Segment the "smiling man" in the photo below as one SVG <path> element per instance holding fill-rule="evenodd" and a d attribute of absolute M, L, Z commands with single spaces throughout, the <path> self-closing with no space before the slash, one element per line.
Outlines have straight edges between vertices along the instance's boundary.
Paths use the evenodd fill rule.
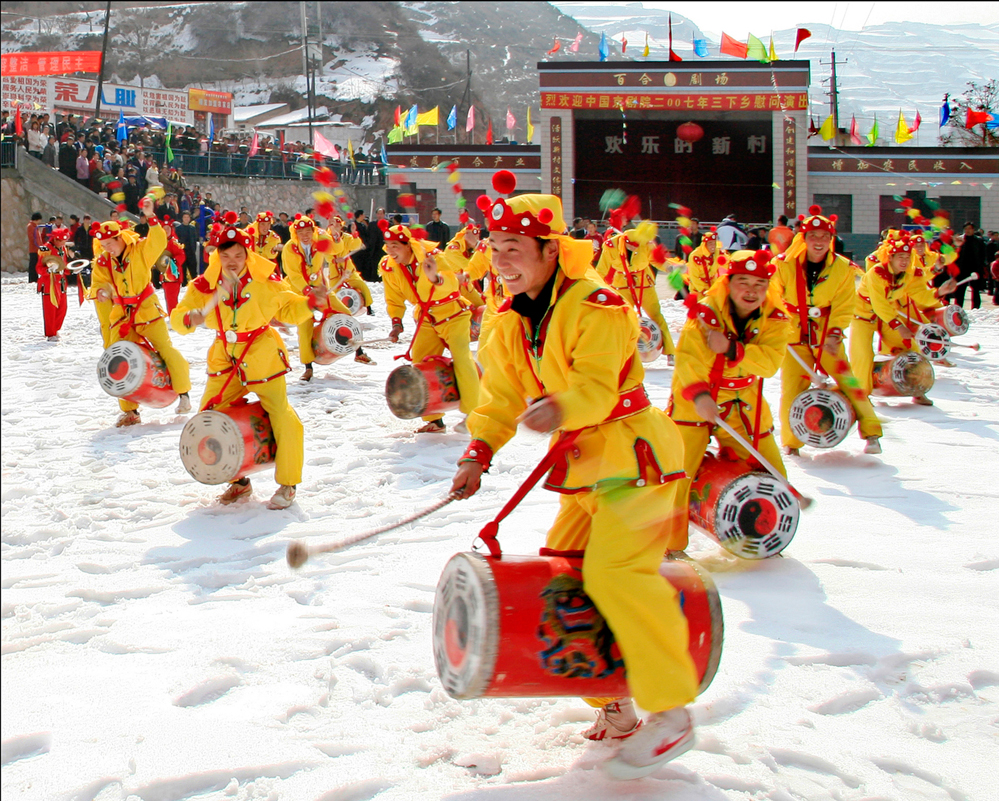
<path fill-rule="evenodd" d="M 636 350 L 639 335 L 638 320 L 625 299 L 604 284 L 591 266 L 592 245 L 566 236 L 561 201 L 553 195 L 527 194 L 495 202 L 488 211 L 493 266 L 511 297 L 500 306 L 491 336 L 478 355 L 484 369 L 480 404 L 467 420 L 472 441 L 461 460 L 452 487 L 467 498 L 476 492 L 495 452 L 514 436 L 518 423 L 535 432 L 553 432 L 553 444 L 575 433 L 573 446 L 559 455 L 544 487 L 561 494 L 559 513 L 547 535 L 546 547 L 560 551 L 584 551 L 583 586 L 612 630 L 624 658 L 630 691 L 640 706 L 652 713 L 642 729 L 630 698 L 586 699 L 598 709 L 596 724 L 584 734 L 589 739 L 629 738 L 606 769 L 619 779 L 643 776 L 689 749 L 694 738 L 691 718 L 685 707 L 697 696 L 697 680 L 686 646 L 688 629 L 675 591 L 658 572 L 666 547 L 666 533 L 677 506 L 677 489 L 682 473 L 682 442 L 675 426 L 661 411 L 651 406 L 643 386 L 644 370 Z"/>

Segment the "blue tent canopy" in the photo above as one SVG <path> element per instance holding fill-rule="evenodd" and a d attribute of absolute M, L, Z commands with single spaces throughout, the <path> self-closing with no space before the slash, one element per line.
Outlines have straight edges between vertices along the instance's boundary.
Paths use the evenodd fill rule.
<path fill-rule="evenodd" d="M 123 118 L 125 123 L 129 128 L 136 127 L 149 126 L 153 128 L 157 128 L 165 131 L 168 127 L 168 123 L 165 117 L 139 116 L 127 116 Z"/>

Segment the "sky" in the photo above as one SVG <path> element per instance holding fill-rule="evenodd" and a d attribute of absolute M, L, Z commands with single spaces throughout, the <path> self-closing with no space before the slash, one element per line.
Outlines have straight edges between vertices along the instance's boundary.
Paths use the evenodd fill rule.
<path fill-rule="evenodd" d="M 860 30 L 864 27 L 902 20 L 932 24 L 942 22 L 951 24 L 974 23 L 999 23 L 999 4 L 984 2 L 945 3 L 941 2 L 821 2 L 799 3 L 773 2 L 687 2 L 683 3 L 646 2 L 642 3 L 607 3 L 608 10 L 615 6 L 641 5 L 647 8 L 659 8 L 681 14 L 694 22 L 707 34 L 720 34 L 719 21 L 724 19 L 724 31 L 740 39 L 752 32 L 758 35 L 802 24 L 818 22 L 849 30 Z M 556 2 L 565 11 L 573 4 Z"/>

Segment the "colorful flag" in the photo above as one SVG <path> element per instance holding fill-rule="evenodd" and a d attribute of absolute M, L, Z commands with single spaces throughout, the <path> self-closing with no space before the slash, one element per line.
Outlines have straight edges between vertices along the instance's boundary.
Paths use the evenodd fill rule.
<path fill-rule="evenodd" d="M 324 137 L 319 131 L 314 132 L 314 147 L 315 151 L 325 156 L 335 159 L 339 159 L 340 154 L 336 146 Z M 402 138 L 402 128 L 393 128 L 393 131 L 399 130 L 399 142 Z"/>
<path fill-rule="evenodd" d="M 209 111 L 209 123 L 208 136 L 209 144 L 214 141 L 215 128 L 214 127 L 214 114 Z M 119 124 L 121 125 L 123 122 L 123 117 L 122 117 Z"/>
<path fill-rule="evenodd" d="M 949 95 L 945 95 L 940 111 L 940 118 L 939 127 L 942 127 L 947 124 L 951 116 L 951 109 L 949 101 Z"/>
<path fill-rule="evenodd" d="M 409 111 L 406 118 L 405 125 L 405 129 L 412 129 L 417 127 L 417 122 L 419 114 L 417 105 L 415 103 Z"/>
<path fill-rule="evenodd" d="M 723 32 L 720 47 L 720 53 L 739 58 L 747 58 L 747 46 L 729 36 Z"/>
<path fill-rule="evenodd" d="M 769 55 L 769 62 L 777 61 L 778 57 L 776 53 L 774 43 L 773 36 L 772 33 L 770 38 Z"/>
<path fill-rule="evenodd" d="M 128 138 L 127 127 L 124 118 L 123 110 L 120 109 L 119 114 L 119 119 L 116 131 L 116 137 L 117 141 L 122 142 L 126 141 Z M 211 129 L 210 137 L 213 141 L 213 125 L 210 121 Z"/>
<path fill-rule="evenodd" d="M 395 109 L 394 116 L 394 126 L 401 126 L 401 107 L 397 105 Z"/>
<path fill-rule="evenodd" d="M 646 32 L 645 39 L 645 45 L 642 56 L 645 58 L 648 58 L 650 52 L 649 41 L 649 37 Z"/>
<path fill-rule="evenodd" d="M 258 133 L 255 129 L 254 131 L 249 151 L 248 156 L 251 157 L 255 156 L 259 151 L 259 137 Z"/>
<path fill-rule="evenodd" d="M 673 50 L 672 45 L 673 38 L 672 33 L 672 24 L 671 13 L 669 16 L 669 32 L 668 55 L 668 61 L 683 61 Z"/>
<path fill-rule="evenodd" d="M 558 51 L 561 47 L 560 41 L 557 36 L 554 38 L 554 42 L 552 48 L 546 52 L 546 55 L 552 55 Z"/>
<path fill-rule="evenodd" d="M 493 136 L 492 123 L 490 118 L 487 129 L 486 138 L 485 145 L 493 145 Z"/>
<path fill-rule="evenodd" d="M 384 165 L 388 166 L 388 157 L 386 149 L 384 139 L 381 145 L 381 159 Z"/>
<path fill-rule="evenodd" d="M 356 167 L 353 145 L 351 140 L 348 140 L 348 154 L 349 160 L 352 166 L 352 167 Z"/>
<path fill-rule="evenodd" d="M 819 133 L 823 140 L 828 141 L 833 139 L 836 134 L 835 123 L 831 114 L 823 123 L 819 129 Z"/>
<path fill-rule="evenodd" d="M 579 32 L 575 38 L 572 45 L 570 47 L 570 51 L 575 53 L 579 51 L 579 47 L 581 43 L 583 36 L 582 32 Z"/>
<path fill-rule="evenodd" d="M 24 131 L 23 126 L 21 110 L 21 105 L 19 102 L 16 107 L 15 116 L 15 132 L 17 136 L 23 136 Z"/>
<path fill-rule="evenodd" d="M 622 54 L 625 54 L 627 46 L 628 41 L 625 37 L 622 40 Z"/>
<path fill-rule="evenodd" d="M 466 122 L 466 132 L 469 132 L 473 130 L 475 126 L 474 106 L 470 106 L 467 113 Z"/>
<path fill-rule="evenodd" d="M 749 33 L 746 47 L 747 53 L 746 57 L 764 63 L 769 61 L 766 49 L 761 40 Z"/>
<path fill-rule="evenodd" d="M 894 136 L 894 139 L 897 144 L 903 144 L 913 138 L 905 121 L 902 112 L 900 108 L 899 116 Z"/>
<path fill-rule="evenodd" d="M 439 107 L 437 105 L 431 110 L 418 115 L 416 122 L 417 126 L 435 126 L 439 125 Z"/>
<path fill-rule="evenodd" d="M 919 113 L 918 108 L 915 115 L 914 124 L 909 130 L 910 133 L 915 133 L 919 128 L 921 124 L 921 117 Z"/>
<path fill-rule="evenodd" d="M 706 39 L 693 39 L 693 48 L 695 55 L 701 58 L 705 58 L 709 56 L 708 43 Z"/>
<path fill-rule="evenodd" d="M 967 113 L 965 128 L 970 129 L 975 125 L 980 124 L 986 124 L 992 121 L 993 117 L 989 112 L 982 110 L 972 110 L 969 106 Z"/>
<path fill-rule="evenodd" d="M 516 121 L 509 107 L 508 109 L 505 122 L 508 132 L 512 131 L 516 125 Z"/>
<path fill-rule="evenodd" d="M 527 144 L 533 144 L 534 127 L 531 121 L 531 109 L 529 106 L 527 109 L 526 126 Z"/>
<path fill-rule="evenodd" d="M 854 114 L 851 121 L 850 138 L 853 143 L 858 146 L 863 146 L 863 141 L 860 136 L 859 131 L 859 127 Z"/>
<path fill-rule="evenodd" d="M 172 122 L 168 121 L 168 126 L 165 139 L 165 147 L 166 165 L 171 164 L 174 158 L 174 156 L 171 145 L 172 131 Z"/>
<path fill-rule="evenodd" d="M 794 51 L 795 55 L 800 45 L 805 39 L 810 38 L 812 34 L 808 29 L 804 28 L 797 28 L 796 38 Z"/>
<path fill-rule="evenodd" d="M 403 141 L 404 133 L 402 126 L 395 126 L 389 131 L 388 138 L 388 144 L 394 144 L 399 143 Z"/>
<path fill-rule="evenodd" d="M 599 59 L 601 62 L 606 61 L 609 55 L 609 49 L 606 37 L 606 33 L 602 33 L 600 42 L 598 48 Z"/>
<path fill-rule="evenodd" d="M 457 114 L 456 105 L 454 105 L 451 110 L 448 116 L 446 121 L 447 125 L 447 130 L 453 130 L 456 128 L 457 120 Z"/>
<path fill-rule="evenodd" d="M 879 128 L 876 114 L 873 125 L 867 136 L 867 146 L 872 147 L 876 145 L 879 135 Z"/>
<path fill-rule="evenodd" d="M 814 118 L 809 117 L 808 139 L 818 134 L 819 130 L 815 123 Z"/>

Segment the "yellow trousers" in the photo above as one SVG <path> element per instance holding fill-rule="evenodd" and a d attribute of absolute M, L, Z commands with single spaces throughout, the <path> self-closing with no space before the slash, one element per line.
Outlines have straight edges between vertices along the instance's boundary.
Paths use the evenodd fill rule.
<path fill-rule="evenodd" d="M 315 320 L 311 318 L 304 321 L 297 326 L 298 334 L 299 352 L 300 360 L 303 365 L 311 364 L 315 360 L 315 355 L 312 344 L 313 334 L 315 327 Z"/>
<path fill-rule="evenodd" d="M 237 374 L 227 385 L 215 409 L 222 412 L 229 406 L 252 391 L 256 394 L 269 417 L 277 448 L 275 459 L 275 479 L 279 484 L 293 486 L 301 483 L 304 460 L 304 427 L 288 400 L 285 375 L 281 375 L 266 382 L 247 386 L 241 384 Z M 210 376 L 199 408 L 203 411 L 207 402 L 219 392 L 229 377 L 229 373 L 218 376 Z"/>
<path fill-rule="evenodd" d="M 365 281 L 356 273 L 352 273 L 349 278 L 346 279 L 345 284 L 356 291 L 361 295 L 365 307 L 371 308 L 373 301 L 370 290 Z"/>
<path fill-rule="evenodd" d="M 873 387 L 873 369 L 875 353 L 873 343 L 874 336 L 878 329 L 877 321 L 868 321 L 855 318 L 850 326 L 850 359 L 855 373 L 866 394 L 870 395 Z M 902 336 L 886 325 L 882 325 L 880 351 L 886 353 L 905 350 L 905 345 Z"/>
<path fill-rule="evenodd" d="M 799 449 L 804 443 L 795 436 L 790 424 L 791 405 L 797 396 L 809 387 L 811 379 L 794 357 L 787 354 L 781 366 L 782 389 L 780 415 L 782 445 Z M 882 437 L 882 429 L 869 398 L 865 397 L 862 401 L 855 401 L 844 388 L 843 392 L 857 415 L 859 435 L 863 438 L 874 436 Z M 853 378 L 849 365 L 842 371 L 836 369 L 836 361 L 841 360 L 846 361 L 845 347 L 841 344 L 835 357 L 820 348 L 820 361 L 822 369 L 835 380 L 838 386 L 842 389 L 845 382 Z M 789 345 L 788 349 L 793 348 L 803 361 L 814 369 L 815 365 L 814 351 L 806 345 Z M 870 388 L 866 388 L 866 393 L 870 394 Z M 862 388 L 864 383 L 860 381 Z"/>
<path fill-rule="evenodd" d="M 443 354 L 445 348 L 450 351 L 460 398 L 459 409 L 467 415 L 478 406 L 479 374 L 470 352 L 470 313 L 465 312 L 449 320 L 435 325 L 426 320 L 420 327 L 411 350 L 412 361 L 418 363 L 428 356 Z M 442 414 L 423 416 L 424 421 L 441 420 Z"/>
<path fill-rule="evenodd" d="M 642 297 L 641 309 L 638 303 L 638 298 L 628 287 L 617 289 L 625 298 L 629 299 L 640 315 L 644 312 L 648 317 L 660 327 L 663 337 L 663 352 L 667 355 L 675 355 L 675 346 L 670 332 L 661 310 L 661 305 L 655 287 L 648 287 L 643 290 L 636 290 Z"/>
<path fill-rule="evenodd" d="M 464 284 L 459 284 L 459 294 L 474 307 L 484 305 L 485 301 L 482 296 L 471 282 Z"/>
<path fill-rule="evenodd" d="M 583 562 L 583 587 L 613 631 L 626 666 L 629 689 L 639 705 L 650 712 L 660 712 L 690 703 L 698 695 L 698 675 L 688 651 L 688 627 L 675 589 L 658 572 L 667 547 L 663 521 L 675 513 L 678 501 L 679 482 L 675 481 L 662 485 L 608 489 L 561 495 L 560 510 L 547 536 L 547 547 L 559 550 L 586 550 Z M 614 699 L 596 698 L 584 700 L 598 707 Z"/>
<path fill-rule="evenodd" d="M 190 370 L 189 364 L 183 356 L 172 344 L 165 318 L 160 318 L 154 321 L 133 326 L 125 337 L 120 336 L 118 325 L 109 329 L 107 340 L 108 346 L 123 340 L 144 344 L 143 339 L 147 340 L 164 361 L 170 374 L 172 387 L 179 394 L 187 393 L 191 389 Z M 119 404 L 122 411 L 136 410 L 140 405 L 120 398 Z"/>
<path fill-rule="evenodd" d="M 750 453 L 726 432 L 718 427 L 713 431 L 710 425 L 677 425 L 684 443 L 684 471 L 687 477 L 676 482 L 683 502 L 678 508 L 678 513 L 672 520 L 674 525 L 668 530 L 667 547 L 671 550 L 683 550 L 689 542 L 689 490 L 703 460 L 713 432 L 720 448 L 731 448 L 743 459 L 750 459 Z M 786 471 L 773 435 L 769 432 L 760 439 L 758 451 L 786 478 Z M 738 413 L 730 413 L 726 419 L 728 424 L 751 443 L 753 439 Z"/>

